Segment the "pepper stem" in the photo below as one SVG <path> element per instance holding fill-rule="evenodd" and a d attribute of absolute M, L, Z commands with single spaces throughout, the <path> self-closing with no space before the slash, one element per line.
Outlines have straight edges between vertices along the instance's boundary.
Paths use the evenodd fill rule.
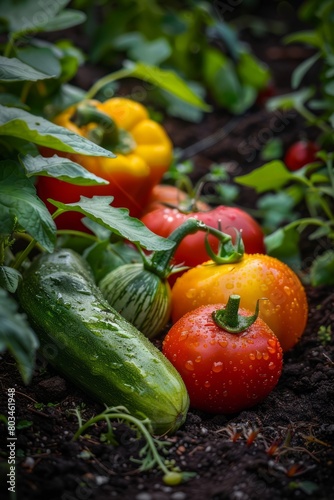
<path fill-rule="evenodd" d="M 71 118 L 71 121 L 79 127 L 82 127 L 91 123 L 95 123 L 97 126 L 89 131 L 88 135 L 90 140 L 104 147 L 107 144 L 111 146 L 118 143 L 119 139 L 119 130 L 113 119 L 109 115 L 97 109 L 94 105 L 84 101 L 78 105 L 74 113 Z"/>
<path fill-rule="evenodd" d="M 160 278 L 165 279 L 173 272 L 171 262 L 173 256 L 181 241 L 188 235 L 196 233 L 198 231 L 203 231 L 213 235 L 219 239 L 220 247 L 225 248 L 225 256 L 220 258 L 226 263 L 239 261 L 243 256 L 243 249 L 241 249 L 239 244 L 237 248 L 233 245 L 231 236 L 219 230 L 206 225 L 204 222 L 192 217 L 188 219 L 171 233 L 171 235 L 167 238 L 175 242 L 174 247 L 168 251 L 156 251 L 148 258 L 143 258 L 143 264 L 145 269 L 157 274 Z M 184 268 L 180 268 L 177 270 L 186 269 Z"/>
<path fill-rule="evenodd" d="M 247 329 L 255 322 L 258 317 L 259 311 L 259 302 L 261 299 L 257 300 L 255 311 L 253 315 L 249 316 L 243 316 L 238 313 L 239 309 L 240 300 L 240 296 L 236 294 L 231 294 L 229 298 L 225 308 L 223 309 L 217 310 L 212 313 L 212 317 L 215 323 L 221 328 L 225 330 L 230 333 L 240 333 Z"/>

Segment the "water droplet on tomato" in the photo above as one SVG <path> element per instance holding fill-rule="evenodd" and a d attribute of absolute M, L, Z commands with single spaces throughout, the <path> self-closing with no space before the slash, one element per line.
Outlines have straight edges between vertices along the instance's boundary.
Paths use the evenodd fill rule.
<path fill-rule="evenodd" d="M 183 330 L 180 334 L 180 340 L 185 340 L 188 336 L 188 332 L 186 329 L 184 332 Z"/>
<path fill-rule="evenodd" d="M 193 289 L 189 289 L 186 293 L 186 297 L 190 299 L 194 297 L 196 293 L 195 289 L 191 288 Z"/>
<path fill-rule="evenodd" d="M 225 287 L 228 289 L 233 289 L 234 288 L 234 284 L 232 283 L 226 283 Z"/>
<path fill-rule="evenodd" d="M 258 360 L 262 359 L 262 353 L 260 351 L 256 351 L 256 357 Z"/>
<path fill-rule="evenodd" d="M 204 387 L 207 388 L 209 388 L 211 384 L 210 383 L 209 381 L 205 381 L 204 383 Z"/>
<path fill-rule="evenodd" d="M 269 358 L 269 354 L 267 353 L 263 353 L 262 357 L 263 357 L 264 360 L 268 360 Z"/>
<path fill-rule="evenodd" d="M 193 371 L 194 369 L 194 365 L 192 361 L 191 360 L 187 360 L 189 361 L 186 361 L 185 366 L 186 369 L 190 371 Z"/>
<path fill-rule="evenodd" d="M 218 343 L 221 347 L 227 347 L 228 343 L 226 340 L 219 340 Z"/>
<path fill-rule="evenodd" d="M 271 362 L 270 362 L 268 366 L 270 370 L 274 370 L 276 367 L 275 363 Z"/>
<path fill-rule="evenodd" d="M 220 361 L 216 362 L 214 362 L 212 367 L 212 371 L 216 373 L 218 373 L 222 371 L 223 369 L 223 363 Z"/>
<path fill-rule="evenodd" d="M 254 360 L 256 359 L 256 357 L 254 353 L 250 353 L 249 355 L 249 359 Z"/>
<path fill-rule="evenodd" d="M 197 363 L 200 363 L 202 359 L 201 355 L 199 355 L 195 358 L 195 362 Z"/>

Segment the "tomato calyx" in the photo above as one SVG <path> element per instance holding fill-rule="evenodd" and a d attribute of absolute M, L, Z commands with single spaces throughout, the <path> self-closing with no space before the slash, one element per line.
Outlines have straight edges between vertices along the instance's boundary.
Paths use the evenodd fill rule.
<path fill-rule="evenodd" d="M 261 299 L 257 300 L 255 311 L 253 315 L 249 316 L 244 316 L 239 314 L 240 296 L 236 294 L 231 294 L 229 298 L 225 308 L 217 310 L 212 312 L 212 317 L 216 325 L 221 328 L 230 333 L 238 334 L 244 331 L 248 328 L 257 320 L 259 312 L 259 302 Z"/>
<path fill-rule="evenodd" d="M 183 266 L 183 267 L 171 265 L 171 261 L 178 246 L 185 237 L 198 231 L 203 231 L 216 237 L 219 241 L 220 254 L 219 257 L 220 263 L 230 263 L 239 261 L 243 256 L 244 248 L 240 233 L 238 238 L 236 244 L 233 244 L 231 235 L 225 233 L 218 229 L 208 226 L 203 222 L 195 218 L 188 218 L 170 234 L 169 239 L 175 242 L 174 247 L 168 251 L 155 251 L 149 258 L 141 251 L 144 268 L 158 275 L 161 279 L 165 279 L 173 273 L 189 269 L 189 266 Z M 212 249 L 210 248 L 211 252 L 213 253 Z"/>
<path fill-rule="evenodd" d="M 211 259 L 217 265 L 231 263 L 241 260 L 244 254 L 245 250 L 244 243 L 242 239 L 241 232 L 234 228 L 236 233 L 236 240 L 235 244 L 232 243 L 232 239 L 223 243 L 219 240 L 218 250 L 216 254 L 212 249 L 209 243 L 207 234 L 205 240 L 205 247 L 208 254 Z M 219 231 L 221 226 L 219 222 Z"/>

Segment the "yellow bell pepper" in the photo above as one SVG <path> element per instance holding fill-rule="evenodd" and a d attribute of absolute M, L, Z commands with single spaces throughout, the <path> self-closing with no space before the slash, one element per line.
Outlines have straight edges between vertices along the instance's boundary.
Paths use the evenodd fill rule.
<path fill-rule="evenodd" d="M 73 161 L 80 164 L 92 173 L 109 181 L 109 185 L 89 186 L 79 186 L 71 184 L 49 177 L 39 177 L 37 187 L 38 195 L 52 210 L 52 206 L 48 205 L 47 198 L 52 198 L 65 203 L 70 203 L 78 201 L 81 195 L 91 197 L 95 195 L 114 196 L 113 206 L 128 208 L 131 216 L 140 217 L 148 200 L 153 187 L 159 183 L 164 173 L 168 170 L 172 157 L 172 143 L 165 130 L 161 125 L 150 118 L 146 109 L 142 104 L 127 98 L 117 97 L 101 102 L 95 100 L 85 101 L 70 107 L 55 118 L 54 122 L 80 135 L 90 139 L 116 154 L 117 158 L 94 157 L 77 154 L 56 153 L 69 158 Z M 63 228 L 84 229 L 77 218 L 78 214 L 70 213 L 57 218 L 57 226 Z M 42 153 L 46 156 L 56 152 L 44 149 Z"/>

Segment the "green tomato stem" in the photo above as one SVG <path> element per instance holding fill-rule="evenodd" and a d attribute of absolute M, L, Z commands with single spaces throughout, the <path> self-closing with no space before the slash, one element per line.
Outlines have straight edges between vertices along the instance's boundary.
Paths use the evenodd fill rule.
<path fill-rule="evenodd" d="M 232 243 L 232 237 L 228 234 L 224 233 L 217 229 L 208 226 L 203 222 L 195 218 L 189 218 L 182 224 L 172 232 L 168 239 L 169 239 L 175 242 L 174 247 L 168 251 L 156 251 L 148 258 L 143 258 L 143 264 L 145 269 L 156 274 L 162 279 L 166 279 L 172 272 L 171 261 L 176 250 L 183 239 L 188 235 L 196 233 L 198 231 L 203 231 L 218 238 L 220 245 L 219 256 L 216 256 L 211 249 L 211 254 L 225 262 L 235 262 L 241 259 L 243 255 L 243 245 L 242 248 L 242 252 L 238 241 L 237 249 Z"/>
<path fill-rule="evenodd" d="M 243 316 L 238 313 L 239 309 L 240 301 L 240 296 L 235 294 L 229 296 L 229 298 L 225 308 L 223 309 L 217 310 L 212 313 L 212 317 L 217 326 L 218 326 L 222 329 L 227 331 L 227 332 L 236 334 L 244 331 L 248 328 L 255 322 L 258 317 L 259 311 L 259 298 L 257 301 L 255 311 L 253 315 L 249 316 Z"/>

